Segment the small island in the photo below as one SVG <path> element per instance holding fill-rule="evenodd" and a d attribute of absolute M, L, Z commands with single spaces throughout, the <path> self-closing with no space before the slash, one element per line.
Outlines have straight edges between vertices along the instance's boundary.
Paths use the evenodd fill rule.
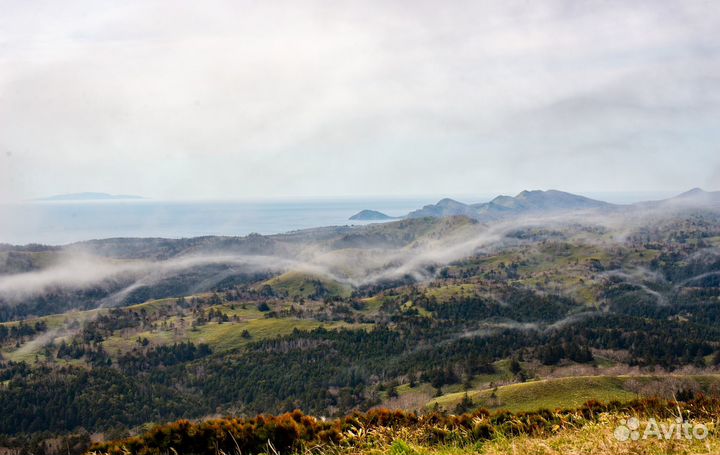
<path fill-rule="evenodd" d="M 395 219 L 397 217 L 392 217 L 381 212 L 373 210 L 362 210 L 349 218 L 349 220 L 357 220 L 366 221 L 370 220 L 374 221 L 387 220 Z"/>
<path fill-rule="evenodd" d="M 85 192 L 83 193 L 77 193 L 57 195 L 35 199 L 39 201 L 88 201 L 111 200 L 126 200 L 130 199 L 133 200 L 144 199 L 143 197 L 134 195 L 117 195 L 95 192 Z"/>

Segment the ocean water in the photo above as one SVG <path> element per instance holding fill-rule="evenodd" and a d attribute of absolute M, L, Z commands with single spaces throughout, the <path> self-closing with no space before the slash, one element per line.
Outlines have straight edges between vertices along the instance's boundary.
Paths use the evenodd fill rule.
<path fill-rule="evenodd" d="M 322 199 L 282 201 L 196 201 L 190 202 L 138 200 L 28 202 L 19 204 L 0 204 L 0 243 L 22 244 L 35 243 L 57 245 L 86 240 L 119 237 L 154 237 L 177 238 L 210 235 L 242 236 L 250 233 L 273 234 L 316 227 L 369 224 L 376 221 L 348 221 L 349 217 L 363 209 L 377 210 L 392 216 L 402 216 L 427 204 L 436 203 L 442 196 L 411 198 Z M 623 204 L 672 196 L 678 192 L 606 192 L 602 193 L 580 193 L 585 196 L 615 203 Z M 454 197 L 464 203 L 484 202 L 493 199 L 494 194 Z"/>
<path fill-rule="evenodd" d="M 35 243 L 58 245 L 85 240 L 118 237 L 154 237 L 177 238 L 210 235 L 242 236 L 250 233 L 271 234 L 316 227 L 368 224 L 362 221 L 348 221 L 349 217 L 363 209 L 377 210 L 392 216 L 401 216 L 426 204 L 437 202 L 435 198 L 421 199 L 360 199 L 250 202 L 245 201 L 197 202 L 168 202 L 147 200 L 127 201 L 43 202 L 0 205 L 0 243 L 22 244 Z"/>

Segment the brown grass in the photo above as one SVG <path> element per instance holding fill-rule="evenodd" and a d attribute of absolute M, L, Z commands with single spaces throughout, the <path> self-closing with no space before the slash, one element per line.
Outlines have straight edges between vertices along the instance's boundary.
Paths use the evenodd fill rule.
<path fill-rule="evenodd" d="M 435 413 L 425 415 L 380 409 L 328 421 L 304 415 L 298 411 L 278 416 L 259 416 L 251 419 L 229 418 L 198 422 L 181 421 L 156 427 L 141 436 L 94 446 L 95 454 L 129 455 L 194 454 L 223 455 L 247 455 L 265 453 L 274 455 L 300 453 L 319 455 L 361 454 L 419 455 L 452 455 L 456 453 L 497 454 L 689 454 L 720 453 L 717 429 L 720 424 L 720 401 L 698 396 L 688 402 L 681 403 L 650 399 L 636 400 L 627 404 L 589 402 L 578 409 L 519 413 L 478 411 L 457 416 Z M 670 424 L 679 416 L 689 422 L 706 424 L 711 432 L 705 441 L 677 439 L 667 440 L 651 439 L 623 442 L 616 440 L 613 432 L 622 419 L 634 415 L 642 420 L 651 417 Z"/>

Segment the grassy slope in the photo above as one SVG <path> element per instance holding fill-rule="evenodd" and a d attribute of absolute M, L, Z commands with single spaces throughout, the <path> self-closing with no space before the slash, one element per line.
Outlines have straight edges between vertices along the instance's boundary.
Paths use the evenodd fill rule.
<path fill-rule="evenodd" d="M 181 328 L 177 316 L 158 317 L 158 321 L 175 324 L 175 328 L 167 328 L 159 327 L 151 330 L 130 332 L 123 334 L 117 333 L 104 340 L 103 347 L 112 356 L 132 350 L 138 338 L 146 338 L 153 344 L 158 345 L 190 340 L 195 343 L 207 343 L 216 352 L 235 349 L 249 342 L 291 334 L 294 329 L 309 330 L 322 326 L 329 330 L 343 327 L 372 328 L 372 324 L 348 324 L 344 322 L 321 322 L 308 319 L 286 318 L 266 318 L 264 313 L 256 309 L 254 305 L 237 305 L 224 304 L 206 308 L 218 309 L 229 316 L 237 316 L 240 320 L 220 323 L 214 321 L 192 328 L 193 317 L 186 317 Z M 0 348 L 0 353 L 3 358 L 14 361 L 34 362 L 38 358 L 42 360 L 42 346 L 51 340 L 59 344 L 63 339 L 67 339 L 78 330 L 67 327 L 81 327 L 83 322 L 109 310 L 102 309 L 84 311 L 76 311 L 58 315 L 50 315 L 28 320 L 29 323 L 42 320 L 46 322 L 49 330 L 38 337 L 44 341 L 42 343 L 29 340 L 16 349 L 13 345 Z M 176 298 L 153 300 L 127 308 L 136 311 L 143 309 L 149 314 L 159 312 L 165 307 L 175 305 Z M 241 335 L 246 329 L 250 334 L 250 338 L 246 338 Z M 16 323 L 5 323 L 11 325 Z"/>
<path fill-rule="evenodd" d="M 483 257 L 462 261 L 449 267 L 451 273 L 460 274 L 473 267 L 479 268 L 480 273 L 495 273 L 496 277 L 505 275 L 507 265 L 516 264 L 516 275 L 512 278 L 506 278 L 507 283 L 535 288 L 539 286 L 575 299 L 579 303 L 596 307 L 602 287 L 597 277 L 600 272 L 591 269 L 594 262 L 604 267 L 610 267 L 612 263 L 620 263 L 628 267 L 645 266 L 659 254 L 656 250 L 637 250 L 614 245 L 612 251 L 607 247 L 592 241 L 582 236 L 578 236 L 563 240 L 548 241 L 547 243 L 512 247 Z M 440 301 L 446 300 L 452 296 L 470 295 L 482 288 L 466 282 L 462 287 L 455 285 L 445 285 L 435 289 L 428 288 L 429 295 L 433 295 Z"/>
<path fill-rule="evenodd" d="M 496 389 L 494 398 L 492 389 L 472 390 L 466 392 L 477 406 L 493 410 L 498 409 L 506 409 L 514 412 L 533 411 L 542 408 L 549 409 L 577 407 L 592 399 L 607 402 L 613 400 L 625 401 L 638 397 L 637 393 L 627 390 L 628 381 L 651 382 L 663 378 L 656 376 L 580 376 L 574 377 L 541 380 L 501 386 Z M 427 406 L 433 406 L 437 403 L 444 408 L 452 410 L 464 397 L 465 392 L 452 392 L 431 400 Z M 700 376 L 676 376 L 694 380 L 704 387 L 709 387 L 714 384 L 720 386 L 720 375 L 704 375 Z"/>
<path fill-rule="evenodd" d="M 353 325 L 342 322 L 327 322 L 323 323 L 313 320 L 289 318 L 283 319 L 255 319 L 242 324 L 223 323 L 204 326 L 197 332 L 190 332 L 189 340 L 198 343 L 207 343 L 216 351 L 228 350 L 233 349 L 251 341 L 278 337 L 292 333 L 293 329 L 306 330 L 311 330 L 321 326 L 327 329 L 337 329 L 343 327 L 362 327 L 358 325 Z M 241 336 L 243 330 L 248 330 L 252 338 L 246 339 Z"/>
<path fill-rule="evenodd" d="M 334 281 L 327 278 L 300 272 L 288 272 L 264 282 L 260 286 L 268 285 L 279 295 L 286 295 L 290 297 L 298 297 L 307 298 L 315 294 L 317 290 L 316 282 L 320 282 L 331 296 L 335 296 L 348 297 L 352 292 L 351 287 Z"/>
<path fill-rule="evenodd" d="M 494 439 L 469 445 L 456 445 L 434 446 L 426 444 L 401 443 L 396 442 L 382 446 L 361 450 L 349 450 L 341 452 L 348 455 L 352 454 L 375 455 L 385 454 L 400 455 L 464 455 L 468 454 L 487 455 L 529 454 L 536 455 L 636 455 L 640 454 L 653 455 L 668 455 L 672 454 L 693 455 L 720 453 L 720 440 L 717 433 L 715 422 L 701 422 L 713 429 L 706 440 L 686 439 L 659 440 L 653 437 L 636 441 L 618 441 L 613 434 L 614 430 L 626 416 L 616 415 L 609 415 L 599 423 L 589 424 L 577 429 L 563 428 L 550 435 L 526 436 L 500 435 Z M 659 422 L 670 426 L 675 421 L 667 420 Z"/>

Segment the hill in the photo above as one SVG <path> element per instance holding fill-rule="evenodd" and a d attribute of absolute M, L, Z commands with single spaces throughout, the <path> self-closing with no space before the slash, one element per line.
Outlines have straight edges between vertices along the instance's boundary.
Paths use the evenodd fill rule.
<path fill-rule="evenodd" d="M 322 276 L 315 276 L 309 273 L 295 272 L 288 272 L 263 282 L 258 285 L 261 292 L 269 292 L 275 295 L 293 298 L 312 298 L 317 299 L 337 297 L 349 297 L 352 291 L 350 286 Z"/>
<path fill-rule="evenodd" d="M 465 216 L 411 218 L 361 226 L 328 227 L 268 236 L 132 239 L 104 239 L 57 247 L 0 245 L 0 410 L 0 438 L 41 438 L 85 429 L 95 434 L 128 434 L 148 423 L 215 416 L 289 412 L 296 408 L 331 419 L 383 406 L 426 413 L 438 406 L 449 413 L 482 407 L 495 411 L 579 406 L 587 399 L 627 401 L 638 396 L 718 396 L 720 288 L 720 213 L 704 205 L 690 210 L 658 210 L 652 217 L 636 216 L 633 208 L 599 208 L 604 217 L 591 217 L 533 216 L 484 222 Z M 542 205 L 546 195 L 527 194 L 494 203 L 530 213 Z M 584 206 L 590 202 L 551 193 L 552 199 L 567 207 Z M 447 450 L 440 445 L 421 446 L 417 450 Z M 500 447 L 500 438 L 482 444 Z"/>
<path fill-rule="evenodd" d="M 495 410 L 505 409 L 514 412 L 529 412 L 541 409 L 566 409 L 578 407 L 589 400 L 626 402 L 636 398 L 658 396 L 664 393 L 671 399 L 673 388 L 684 387 L 698 392 L 711 393 L 720 386 L 720 375 L 627 375 L 623 376 L 579 376 L 560 378 L 552 378 L 477 390 L 450 393 L 433 399 L 426 405 L 432 409 L 436 404 L 447 410 L 452 411 L 465 400 L 470 400 L 472 404 L 465 403 L 466 406 Z"/>
<path fill-rule="evenodd" d="M 642 202 L 626 205 L 613 204 L 566 192 L 555 190 L 525 190 L 514 196 L 499 195 L 488 202 L 467 204 L 447 198 L 408 213 L 405 218 L 464 216 L 483 222 L 489 222 L 507 219 L 513 217 L 526 216 L 568 214 L 580 212 L 597 212 L 601 214 L 615 213 L 620 210 L 633 211 L 641 210 L 645 211 L 673 209 L 677 210 L 699 208 L 720 208 L 720 192 L 707 192 L 696 188 L 666 200 Z"/>
<path fill-rule="evenodd" d="M 644 202 L 635 205 L 642 208 L 665 209 L 679 209 L 688 207 L 691 208 L 720 208 L 720 191 L 710 192 L 705 191 L 699 188 L 694 188 L 674 197 L 663 200 Z"/>
<path fill-rule="evenodd" d="M 612 204 L 556 190 L 536 191 L 523 191 L 514 197 L 508 196 L 499 196 L 486 203 L 466 204 L 450 199 L 444 199 L 433 205 L 428 205 L 418 210 L 409 213 L 406 217 L 413 218 L 430 216 L 435 217 L 443 216 L 460 215 L 483 221 L 492 221 L 508 217 L 538 213 L 544 214 L 585 210 L 607 209 L 614 207 Z"/>

